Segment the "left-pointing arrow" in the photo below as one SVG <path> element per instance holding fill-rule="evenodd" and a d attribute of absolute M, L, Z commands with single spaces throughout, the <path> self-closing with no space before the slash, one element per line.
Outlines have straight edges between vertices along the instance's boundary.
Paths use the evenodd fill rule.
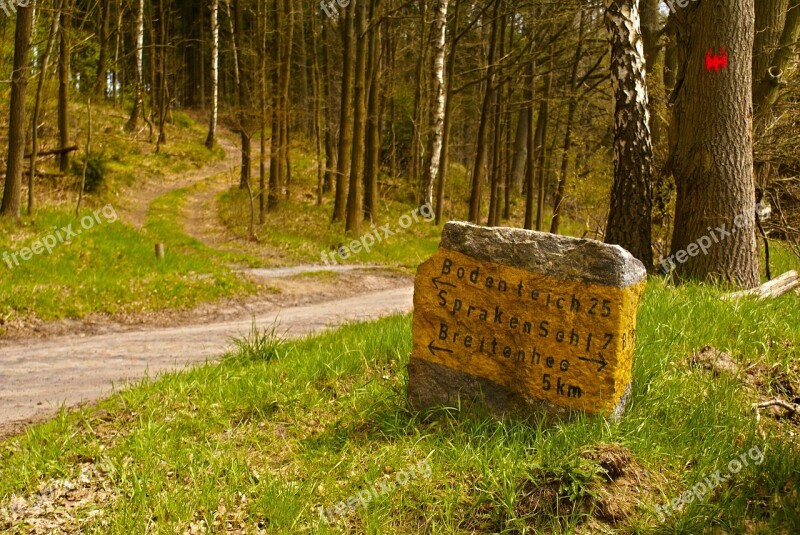
<path fill-rule="evenodd" d="M 440 277 L 434 277 L 436 278 L 432 278 L 432 281 L 437 290 L 439 290 L 440 286 L 455 287 L 455 285 L 451 283 L 444 281 L 442 281 Z"/>
<path fill-rule="evenodd" d="M 453 351 L 449 349 L 439 347 L 435 346 L 433 341 L 431 341 L 428 346 L 429 351 L 435 356 L 436 355 L 436 351 L 440 351 L 448 353 L 453 353 Z"/>

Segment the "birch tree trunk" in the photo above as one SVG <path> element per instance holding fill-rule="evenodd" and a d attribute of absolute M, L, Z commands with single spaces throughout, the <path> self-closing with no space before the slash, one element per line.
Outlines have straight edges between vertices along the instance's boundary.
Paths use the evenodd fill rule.
<path fill-rule="evenodd" d="M 418 203 L 421 207 L 425 205 L 433 206 L 433 187 L 438 175 L 444 129 L 444 121 L 446 97 L 445 93 L 444 64 L 446 45 L 446 22 L 448 6 L 448 0 L 437 0 L 434 12 L 432 43 L 432 89 L 431 93 L 433 104 L 430 127 L 429 144 L 426 156 L 426 163 L 423 173 Z"/>
<path fill-rule="evenodd" d="M 646 80 L 646 68 L 641 31 L 641 22 L 638 8 L 639 0 L 611 0 L 607 6 L 605 18 L 611 45 L 611 77 L 615 103 L 614 118 L 614 180 L 611 193 L 610 210 L 605 237 L 605 243 L 620 245 L 643 263 L 648 271 L 653 269 L 652 238 L 652 199 L 653 153 L 650 129 L 649 102 Z"/>
<path fill-rule="evenodd" d="M 445 81 L 446 85 L 445 104 L 443 119 L 441 154 L 439 164 L 435 213 L 435 224 L 439 225 L 443 217 L 445 185 L 449 166 L 449 143 L 452 126 L 453 83 L 455 68 L 455 56 L 459 39 L 460 2 L 456 1 L 454 11 L 451 45 L 447 60 L 446 75 Z"/>
<path fill-rule="evenodd" d="M 143 64 L 144 24 L 144 0 L 139 0 L 137 10 L 135 30 L 135 75 L 134 104 L 126 129 L 132 131 L 136 130 L 143 106 Z"/>
<path fill-rule="evenodd" d="M 211 13 L 211 32 L 212 36 L 211 43 L 211 83 L 212 95 L 211 110 L 208 135 L 205 144 L 210 151 L 214 146 L 216 141 L 216 132 L 218 120 L 219 90 L 219 0 L 212 0 Z"/>

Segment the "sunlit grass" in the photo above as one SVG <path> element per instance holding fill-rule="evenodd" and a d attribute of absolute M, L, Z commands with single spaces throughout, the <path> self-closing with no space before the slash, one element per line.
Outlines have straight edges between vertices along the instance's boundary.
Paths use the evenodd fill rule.
<path fill-rule="evenodd" d="M 632 395 L 627 413 L 617 425 L 600 418 L 581 417 L 552 426 L 510 421 L 499 422 L 456 410 L 429 415 L 410 412 L 405 401 L 405 367 L 411 348 L 410 317 L 399 316 L 276 346 L 263 329 L 223 362 L 145 382 L 89 409 L 62 416 L 0 446 L 0 505 L 13 494 L 29 494 L 50 478 L 75 477 L 81 460 L 107 458 L 113 467 L 107 483 L 120 498 L 78 511 L 87 521 L 84 532 L 129 533 L 147 529 L 156 533 L 182 532 L 193 522 L 242 522 L 250 532 L 258 526 L 270 533 L 320 532 L 417 533 L 507 532 L 526 529 L 533 533 L 567 533 L 589 521 L 609 533 L 700 533 L 715 529 L 737 534 L 752 528 L 761 533 L 791 532 L 800 521 L 797 488 L 800 458 L 778 426 L 765 417 L 760 431 L 750 407 L 754 395 L 737 377 L 712 376 L 688 365 L 692 353 L 708 343 L 729 352 L 737 363 L 789 366 L 800 343 L 800 307 L 794 294 L 774 301 L 722 301 L 717 290 L 693 284 L 674 288 L 652 278 L 640 309 Z M 550 476 L 569 486 L 576 499 L 585 499 L 603 486 L 591 462 L 577 460 L 582 452 L 601 443 L 623 445 L 643 468 L 641 503 L 619 524 L 598 523 L 589 509 L 564 507 L 559 514 L 522 510 L 522 485 L 544 485 Z M 747 467 L 707 497 L 660 523 L 654 507 L 668 502 L 757 445 L 764 454 L 764 463 Z M 331 527 L 320 518 L 318 507 L 330 508 L 384 477 L 390 477 L 427 458 L 431 465 L 431 477 L 416 477 L 344 515 Z M 88 510 L 102 508 L 104 515 L 89 521 Z"/>

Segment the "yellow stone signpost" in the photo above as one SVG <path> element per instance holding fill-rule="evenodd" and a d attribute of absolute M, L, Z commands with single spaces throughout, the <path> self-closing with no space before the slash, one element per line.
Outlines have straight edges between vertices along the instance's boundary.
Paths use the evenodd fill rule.
<path fill-rule="evenodd" d="M 645 283 L 644 267 L 620 247 L 515 229 L 488 229 L 461 223 L 448 223 L 440 250 L 419 268 L 415 282 L 412 359 L 409 368 L 409 400 L 418 407 L 452 403 L 458 398 L 482 398 L 493 412 L 560 412 L 575 409 L 594 414 L 619 416 L 630 385 L 637 308 Z"/>

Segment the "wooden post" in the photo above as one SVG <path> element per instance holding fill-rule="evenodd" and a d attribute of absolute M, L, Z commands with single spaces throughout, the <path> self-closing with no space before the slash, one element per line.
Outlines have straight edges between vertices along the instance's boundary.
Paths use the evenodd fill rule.
<path fill-rule="evenodd" d="M 164 244 L 162 243 L 156 243 L 155 246 L 155 254 L 157 259 L 162 261 L 165 257 L 165 251 Z"/>

